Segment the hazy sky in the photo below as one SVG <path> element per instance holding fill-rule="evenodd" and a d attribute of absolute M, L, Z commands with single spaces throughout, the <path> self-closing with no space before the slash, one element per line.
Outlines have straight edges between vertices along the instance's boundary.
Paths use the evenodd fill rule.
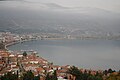
<path fill-rule="evenodd" d="M 27 1 L 35 2 L 48 3 L 55 3 L 65 7 L 88 7 L 99 8 L 112 11 L 115 12 L 120 12 L 120 0 L 24 0 Z"/>
<path fill-rule="evenodd" d="M 43 3 L 55 3 L 53 4 L 53 5 L 47 5 L 51 7 L 52 6 L 53 7 L 54 6 L 54 7 L 58 5 L 64 7 L 74 8 L 81 7 L 87 7 L 94 8 L 98 8 L 110 11 L 120 13 L 120 0 L 15 0 L 18 1 L 33 2 L 35 3 L 33 4 L 32 2 L 31 8 L 35 8 L 33 9 L 38 8 L 40 8 L 38 7 L 43 5 L 38 5 L 40 2 L 40 4 Z M 12 1 L 16 1 L 14 0 L 9 0 Z M 10 5 L 9 3 L 8 5 Z M 54 4 L 57 4 L 55 5 Z"/>

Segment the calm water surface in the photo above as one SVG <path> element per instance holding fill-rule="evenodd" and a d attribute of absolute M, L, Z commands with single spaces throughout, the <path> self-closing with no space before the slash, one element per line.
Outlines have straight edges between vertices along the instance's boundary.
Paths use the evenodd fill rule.
<path fill-rule="evenodd" d="M 65 65 L 70 64 L 68 65 L 73 65 L 77 66 L 81 68 L 96 69 L 106 69 L 111 68 L 116 70 L 120 70 L 120 41 L 112 40 L 40 40 L 36 41 L 32 41 L 21 43 L 14 45 L 10 46 L 9 49 L 12 50 L 35 50 L 40 54 L 38 55 L 46 59 L 55 64 L 61 65 Z"/>

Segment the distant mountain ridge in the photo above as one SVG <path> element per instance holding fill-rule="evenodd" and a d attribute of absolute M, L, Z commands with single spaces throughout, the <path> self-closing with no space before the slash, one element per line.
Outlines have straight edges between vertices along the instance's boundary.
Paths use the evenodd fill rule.
<path fill-rule="evenodd" d="M 78 34 L 78 33 L 80 34 L 88 32 L 93 34 L 93 33 L 98 31 L 100 33 L 107 32 L 120 32 L 120 22 L 119 24 L 120 18 L 120 14 L 114 13 L 104 10 L 97 8 L 82 7 L 74 8 L 67 8 L 63 6 L 53 3 L 48 3 L 50 4 L 45 3 L 41 4 L 43 3 L 22 2 L 16 1 L 11 2 L 9 1 L 9 2 L 0 4 L 0 31 L 8 31 L 17 33 L 32 32 L 38 32 L 53 33 L 57 33 Z M 97 31 L 95 31 L 96 29 Z"/>

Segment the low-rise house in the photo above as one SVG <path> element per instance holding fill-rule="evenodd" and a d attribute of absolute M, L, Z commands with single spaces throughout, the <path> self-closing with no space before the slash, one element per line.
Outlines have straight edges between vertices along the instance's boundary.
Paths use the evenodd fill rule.
<path fill-rule="evenodd" d="M 8 67 L 10 68 L 6 68 L 7 73 L 8 72 L 11 72 L 12 70 L 12 68 Z"/>
<path fill-rule="evenodd" d="M 10 54 L 9 57 L 9 63 L 13 62 L 17 62 L 18 59 L 16 55 Z"/>
<path fill-rule="evenodd" d="M 23 58 L 23 54 L 17 54 L 17 57 L 22 59 Z"/>
<path fill-rule="evenodd" d="M 15 55 L 11 54 L 10 53 L 9 57 L 15 57 Z"/>
<path fill-rule="evenodd" d="M 22 62 L 21 60 L 22 64 L 28 64 L 30 62 L 27 60 L 22 60 Z"/>
<path fill-rule="evenodd" d="M 16 66 L 18 62 L 17 61 L 13 61 L 9 64 L 16 64 Z"/>
<path fill-rule="evenodd" d="M 18 65 L 14 63 L 13 62 L 10 66 L 12 67 L 10 68 L 16 67 Z"/>
<path fill-rule="evenodd" d="M 68 74 L 66 74 L 67 70 L 65 69 L 60 69 L 62 70 L 57 70 L 57 75 L 63 77 L 64 77 Z"/>
<path fill-rule="evenodd" d="M 45 71 L 42 67 L 38 67 L 38 69 L 37 67 L 35 71 L 41 74 L 42 73 L 46 72 Z"/>
<path fill-rule="evenodd" d="M 37 67 L 38 69 L 38 66 L 33 64 L 28 64 L 24 65 L 24 67 L 25 71 L 29 71 L 30 70 L 35 71 L 36 69 Z"/>
<path fill-rule="evenodd" d="M 0 61 L 0 67 L 4 66 L 4 62 Z"/>
<path fill-rule="evenodd" d="M 9 56 L 10 53 L 6 52 L 8 51 L 0 51 L 0 55 L 2 59 L 2 61 L 3 61 L 7 64 L 8 64 L 8 60 Z"/>
<path fill-rule="evenodd" d="M 29 63 L 36 64 L 40 63 L 36 60 L 30 60 Z"/>
<path fill-rule="evenodd" d="M 12 72 L 13 70 L 16 74 L 17 72 L 17 71 L 21 70 L 19 68 L 19 66 L 14 66 L 16 67 L 12 67 Z"/>

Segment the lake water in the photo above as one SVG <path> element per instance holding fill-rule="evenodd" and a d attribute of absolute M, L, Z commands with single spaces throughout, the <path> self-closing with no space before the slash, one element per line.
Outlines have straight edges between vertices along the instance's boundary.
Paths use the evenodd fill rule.
<path fill-rule="evenodd" d="M 30 49 L 37 51 L 39 53 L 38 55 L 46 59 L 55 64 L 60 65 L 73 65 L 77 66 L 81 68 L 94 69 L 106 69 L 111 68 L 116 70 L 120 70 L 120 41 L 114 40 L 39 40 L 37 41 L 32 41 L 21 43 L 14 45 L 10 46 L 9 49 L 12 50 L 32 50 Z"/>

